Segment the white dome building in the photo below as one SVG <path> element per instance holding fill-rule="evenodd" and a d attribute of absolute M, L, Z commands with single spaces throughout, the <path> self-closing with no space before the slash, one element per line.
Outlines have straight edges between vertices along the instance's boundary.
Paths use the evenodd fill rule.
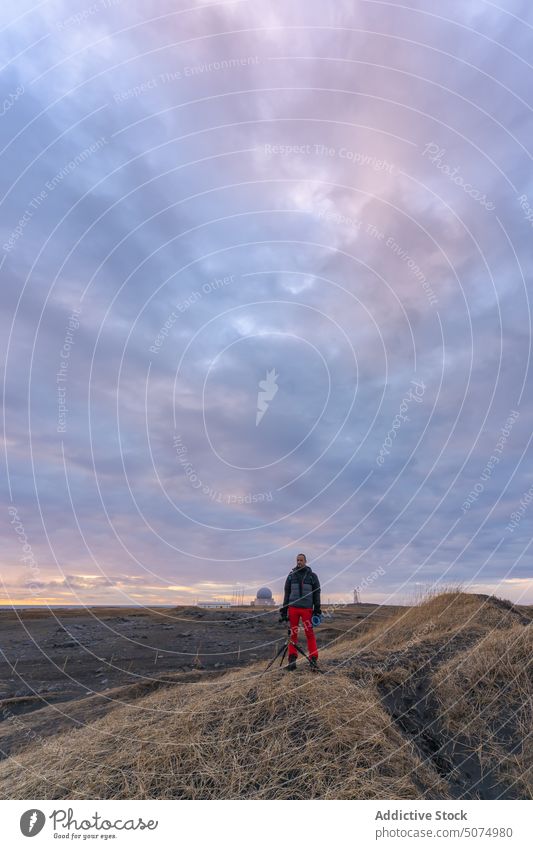
<path fill-rule="evenodd" d="M 272 592 L 269 588 L 265 587 L 261 587 L 257 592 L 256 598 L 252 602 L 252 606 L 259 606 L 266 607 L 275 606 L 275 601 L 273 597 Z"/>

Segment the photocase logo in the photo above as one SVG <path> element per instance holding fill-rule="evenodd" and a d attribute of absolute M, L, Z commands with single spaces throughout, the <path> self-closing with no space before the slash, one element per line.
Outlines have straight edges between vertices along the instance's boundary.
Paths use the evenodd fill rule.
<path fill-rule="evenodd" d="M 38 834 L 44 826 L 46 819 L 45 815 L 41 810 L 35 809 L 30 809 L 23 813 L 20 819 L 20 828 L 23 835 L 28 837 L 32 837 Z"/>
<path fill-rule="evenodd" d="M 259 388 L 257 400 L 256 427 L 263 417 L 267 410 L 270 402 L 273 400 L 279 388 L 276 382 L 279 375 L 276 374 L 275 367 L 266 373 L 266 379 L 262 380 L 258 383 Z"/>

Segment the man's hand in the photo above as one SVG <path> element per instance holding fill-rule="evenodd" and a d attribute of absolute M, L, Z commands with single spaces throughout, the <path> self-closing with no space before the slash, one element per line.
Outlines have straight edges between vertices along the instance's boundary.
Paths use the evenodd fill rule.
<path fill-rule="evenodd" d="M 314 608 L 313 611 L 313 615 L 320 616 L 322 616 L 322 613 L 321 608 Z"/>
<path fill-rule="evenodd" d="M 279 621 L 280 623 L 289 621 L 288 620 L 287 609 L 282 607 L 279 611 L 280 616 Z"/>

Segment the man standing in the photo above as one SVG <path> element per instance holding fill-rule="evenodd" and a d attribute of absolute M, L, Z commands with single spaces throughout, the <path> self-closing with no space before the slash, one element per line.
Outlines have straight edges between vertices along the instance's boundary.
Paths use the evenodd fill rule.
<path fill-rule="evenodd" d="M 290 623 L 290 640 L 288 652 L 288 670 L 295 670 L 298 652 L 293 643 L 297 643 L 300 617 L 303 622 L 311 665 L 312 669 L 317 670 L 318 651 L 312 623 L 312 615 L 321 615 L 320 583 L 318 577 L 307 564 L 306 555 L 301 553 L 297 555 L 296 564 L 287 577 L 285 584 L 283 605 L 280 609 L 281 619 Z"/>

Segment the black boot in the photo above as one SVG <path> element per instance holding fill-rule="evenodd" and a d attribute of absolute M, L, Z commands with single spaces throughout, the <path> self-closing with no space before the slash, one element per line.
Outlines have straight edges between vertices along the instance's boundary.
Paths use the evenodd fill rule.
<path fill-rule="evenodd" d="M 286 668 L 287 671 L 292 671 L 296 670 L 296 664 L 297 660 L 296 657 L 290 656 L 289 659 L 288 664 Z"/>
<path fill-rule="evenodd" d="M 313 657 L 312 656 L 309 660 L 311 669 L 311 671 L 315 672 L 319 672 L 318 662 L 317 658 Z"/>

